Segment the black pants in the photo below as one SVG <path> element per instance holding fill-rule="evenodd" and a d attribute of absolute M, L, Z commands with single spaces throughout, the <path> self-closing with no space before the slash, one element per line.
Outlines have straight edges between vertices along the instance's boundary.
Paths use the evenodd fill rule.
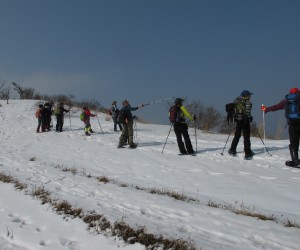
<path fill-rule="evenodd" d="M 114 124 L 114 131 L 117 131 L 117 125 L 118 125 L 120 130 L 122 131 L 122 127 L 121 123 L 120 123 L 118 118 L 116 117 L 112 117 Z"/>
<path fill-rule="evenodd" d="M 56 131 L 58 132 L 62 132 L 63 125 L 64 121 L 64 116 L 62 115 L 56 115 L 57 122 L 56 125 Z"/>
<path fill-rule="evenodd" d="M 294 152 L 298 152 L 299 147 L 300 131 L 300 122 L 297 118 L 297 120 L 289 120 L 289 129 L 290 147 L 292 149 L 296 151 Z"/>
<path fill-rule="evenodd" d="M 191 142 L 188 132 L 188 127 L 186 123 L 175 123 L 174 126 L 174 131 L 177 139 L 177 143 L 180 151 L 180 153 L 184 154 L 189 153 L 189 154 L 194 153 L 194 151 Z M 185 144 L 184 144 L 182 140 L 182 136 L 183 136 Z"/>
<path fill-rule="evenodd" d="M 250 124 L 248 120 L 243 120 L 237 121 L 236 124 L 235 136 L 234 137 L 231 146 L 231 150 L 236 153 L 236 149 L 240 139 L 242 133 L 243 131 L 244 143 L 244 150 L 245 154 L 250 154 L 251 152 L 250 132 Z"/>

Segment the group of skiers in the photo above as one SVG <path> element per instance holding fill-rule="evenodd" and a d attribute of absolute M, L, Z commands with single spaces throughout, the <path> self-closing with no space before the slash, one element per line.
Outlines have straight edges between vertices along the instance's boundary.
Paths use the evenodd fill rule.
<path fill-rule="evenodd" d="M 285 114 L 289 128 L 289 136 L 290 142 L 289 147 L 291 158 L 292 159 L 285 162 L 285 166 L 296 167 L 300 165 L 298 150 L 299 152 L 300 129 L 300 90 L 297 88 L 291 88 L 285 98 L 277 104 L 267 107 L 264 105 L 261 106 L 261 110 L 265 113 L 272 112 L 279 110 L 285 110 Z M 240 96 L 236 98 L 234 102 L 235 112 L 234 118 L 236 123 L 235 135 L 231 144 L 231 146 L 228 152 L 231 155 L 236 155 L 236 148 L 243 131 L 244 142 L 244 146 L 245 158 L 248 159 L 252 157 L 255 153 L 251 150 L 250 133 L 250 123 L 254 120 L 251 114 L 252 104 L 250 100 L 252 93 L 247 90 L 243 90 Z"/>
<path fill-rule="evenodd" d="M 58 103 L 57 107 L 53 108 L 53 102 L 47 102 L 43 105 L 44 104 L 39 104 L 39 106 L 35 114 L 35 115 L 38 120 L 38 125 L 36 131 L 38 133 L 51 131 L 52 126 L 53 128 L 52 121 L 52 115 L 55 115 L 56 119 L 56 132 L 62 132 L 63 130 L 64 117 L 65 113 L 69 112 L 69 110 L 66 110 L 63 103 Z"/>
<path fill-rule="evenodd" d="M 245 159 L 251 159 L 255 153 L 251 149 L 250 135 L 251 123 L 253 120 L 251 113 L 252 107 L 251 96 L 254 94 L 247 90 L 243 90 L 239 96 L 231 104 L 231 112 L 230 116 L 235 123 L 235 134 L 228 152 L 232 156 L 237 156 L 236 148 L 243 133 L 244 140 L 244 147 Z M 261 110 L 266 113 L 275 111 L 285 109 L 287 121 L 289 126 L 290 145 L 289 145 L 291 160 L 286 162 L 285 164 L 292 167 L 300 165 L 299 156 L 298 156 L 300 133 L 300 90 L 297 88 L 291 88 L 284 100 L 277 104 L 269 107 L 261 106 Z M 169 118 L 173 126 L 176 137 L 180 155 L 196 155 L 189 137 L 187 119 L 195 121 L 197 115 L 191 115 L 183 105 L 184 99 L 180 98 L 176 98 L 174 104 L 169 111 Z M 133 126 L 135 117 L 131 112 L 143 107 L 143 104 L 136 107 L 131 107 L 128 99 L 122 102 L 123 107 L 119 110 L 116 101 L 112 101 L 111 114 L 113 121 L 113 130 L 117 132 L 117 125 L 122 132 L 119 138 L 118 148 L 123 148 L 127 142 L 130 148 L 136 148 L 137 146 L 133 140 Z M 49 131 L 51 127 L 51 115 L 54 114 L 57 120 L 56 131 L 61 133 L 63 126 L 63 120 L 64 116 L 69 110 L 64 109 L 63 103 L 59 104 L 56 109 L 52 110 L 53 103 L 46 103 L 43 105 L 40 104 L 36 115 L 38 122 L 37 132 L 42 132 Z M 82 117 L 81 119 L 85 125 L 85 135 L 89 136 L 93 132 L 90 122 L 90 117 L 94 117 L 98 115 L 92 113 L 87 107 L 83 107 Z"/>

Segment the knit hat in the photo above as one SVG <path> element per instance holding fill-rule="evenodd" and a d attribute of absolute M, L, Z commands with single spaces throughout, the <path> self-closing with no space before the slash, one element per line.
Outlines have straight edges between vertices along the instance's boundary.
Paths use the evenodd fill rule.
<path fill-rule="evenodd" d="M 300 93 L 298 92 L 300 92 L 298 88 L 291 88 L 290 90 L 290 94 Z"/>

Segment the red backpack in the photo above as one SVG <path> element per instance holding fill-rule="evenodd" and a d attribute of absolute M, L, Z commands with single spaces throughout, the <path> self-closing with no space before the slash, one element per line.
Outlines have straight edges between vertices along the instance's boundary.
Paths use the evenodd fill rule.
<path fill-rule="evenodd" d="M 41 117 L 41 108 L 40 108 L 36 111 L 35 116 L 37 118 Z"/>
<path fill-rule="evenodd" d="M 180 120 L 180 111 L 181 111 L 179 107 L 176 105 L 172 106 L 169 110 L 169 119 L 171 123 L 179 122 Z"/>

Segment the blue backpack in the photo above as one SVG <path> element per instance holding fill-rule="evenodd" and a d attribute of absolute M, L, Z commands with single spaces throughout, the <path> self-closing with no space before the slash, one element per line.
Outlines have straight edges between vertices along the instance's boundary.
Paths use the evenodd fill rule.
<path fill-rule="evenodd" d="M 290 94 L 286 95 L 287 104 L 286 105 L 285 110 L 286 118 L 289 119 L 300 119 L 300 93 L 296 93 L 294 94 Z"/>

